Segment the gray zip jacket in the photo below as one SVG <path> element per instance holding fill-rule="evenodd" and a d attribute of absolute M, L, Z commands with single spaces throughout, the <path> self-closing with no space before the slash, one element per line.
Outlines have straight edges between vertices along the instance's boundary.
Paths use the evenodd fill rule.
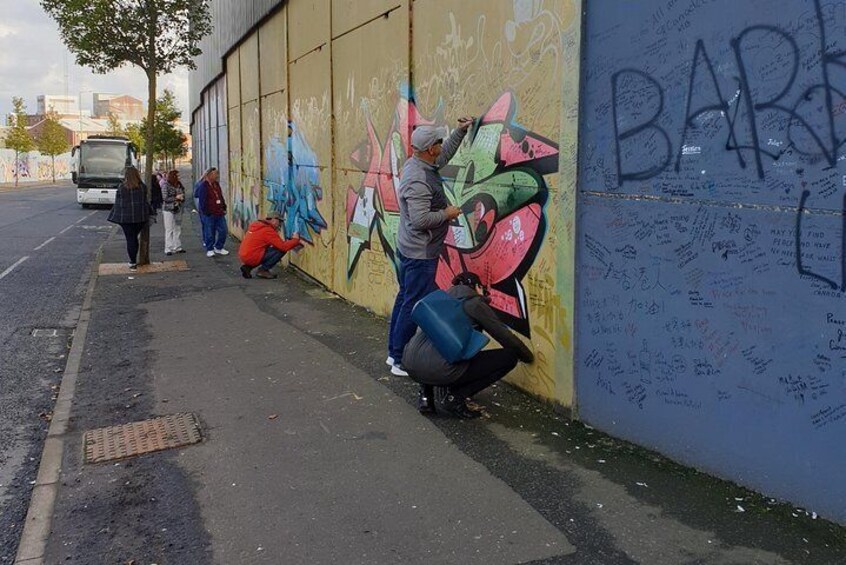
<path fill-rule="evenodd" d="M 414 156 L 407 160 L 403 169 L 398 191 L 400 214 L 397 242 L 398 251 L 408 259 L 433 259 L 439 257 L 448 229 L 448 222 L 445 210 L 449 205 L 443 186 L 443 180 L 438 170 L 450 161 L 458 149 L 467 132 L 462 128 L 456 128 L 443 144 L 441 153 L 433 166 Z"/>
<path fill-rule="evenodd" d="M 451 384 L 461 377 L 467 370 L 470 361 L 460 361 L 456 363 L 449 363 L 441 356 L 428 336 L 419 328 L 404 350 L 402 356 L 402 364 L 412 379 L 419 383 L 442 386 Z M 532 351 L 498 318 L 493 310 L 478 293 L 464 285 L 455 285 L 446 292 L 457 299 L 465 299 L 462 306 L 475 328 L 486 332 L 505 348 L 513 348 L 521 362 L 530 363 L 535 359 Z"/>

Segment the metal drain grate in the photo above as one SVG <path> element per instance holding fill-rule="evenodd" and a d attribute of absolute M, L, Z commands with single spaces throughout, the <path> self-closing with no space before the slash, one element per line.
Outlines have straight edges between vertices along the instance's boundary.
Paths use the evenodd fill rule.
<path fill-rule="evenodd" d="M 181 413 L 148 420 L 110 427 L 96 429 L 85 432 L 83 439 L 86 463 L 97 463 L 116 460 L 153 452 L 189 445 L 200 442 L 202 438 L 198 418 L 192 413 Z"/>

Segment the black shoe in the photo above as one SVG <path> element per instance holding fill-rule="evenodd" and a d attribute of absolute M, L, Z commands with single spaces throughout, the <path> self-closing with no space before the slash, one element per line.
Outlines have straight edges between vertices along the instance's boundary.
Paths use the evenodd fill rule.
<path fill-rule="evenodd" d="M 430 385 L 421 385 L 418 395 L 417 406 L 419 413 L 424 414 L 435 414 L 436 412 L 434 398 L 434 387 Z"/>
<path fill-rule="evenodd" d="M 243 277 L 243 278 L 247 279 L 251 279 L 252 277 L 252 273 L 251 275 L 252 268 L 246 265 L 241 265 L 240 270 Z"/>
<path fill-rule="evenodd" d="M 447 391 L 441 400 L 436 397 L 435 405 L 438 413 L 456 417 L 463 419 L 475 419 L 481 416 L 481 412 L 475 412 L 467 408 L 465 400 Z"/>
<path fill-rule="evenodd" d="M 164 254 L 167 256 L 172 256 L 173 254 L 174 253 L 169 251 Z"/>

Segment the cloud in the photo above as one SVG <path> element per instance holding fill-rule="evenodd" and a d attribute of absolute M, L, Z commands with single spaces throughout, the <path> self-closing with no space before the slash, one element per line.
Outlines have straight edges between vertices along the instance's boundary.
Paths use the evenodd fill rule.
<path fill-rule="evenodd" d="M 3 4 L 3 20 L 0 24 L 0 117 L 11 110 L 11 97 L 23 96 L 29 111 L 35 112 L 37 96 L 41 94 L 64 94 L 80 96 L 83 109 L 91 109 L 93 92 L 127 94 L 147 102 L 147 81 L 143 71 L 135 67 L 127 66 L 104 75 L 96 75 L 88 69 L 75 65 L 74 57 L 63 44 L 57 25 L 42 10 L 37 0 L 0 0 Z M 165 87 L 173 90 L 183 111 L 183 119 L 188 120 L 188 70 L 181 70 L 173 74 L 158 77 L 159 95 Z"/>
<path fill-rule="evenodd" d="M 15 35 L 16 31 L 14 27 L 8 25 L 0 22 L 0 38 L 3 38 Z"/>

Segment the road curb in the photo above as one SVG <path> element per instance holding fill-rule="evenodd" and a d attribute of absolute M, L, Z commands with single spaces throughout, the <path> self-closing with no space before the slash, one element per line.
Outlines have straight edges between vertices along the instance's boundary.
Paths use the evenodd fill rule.
<path fill-rule="evenodd" d="M 43 182 L 23 183 L 17 187 L 0 185 L 0 193 L 22 192 L 32 190 L 55 188 L 74 188 L 75 192 L 75 185 L 63 185 L 61 181 L 70 180 L 71 179 L 61 179 L 54 184 L 48 181 Z"/>
<path fill-rule="evenodd" d="M 93 262 L 87 290 L 85 295 L 63 375 L 51 422 L 42 452 L 38 471 L 14 564 L 19 565 L 40 565 L 44 563 L 44 556 L 51 529 L 53 512 L 59 485 L 66 432 L 68 428 L 76 384 L 90 319 L 93 295 L 99 275 L 98 271 L 102 258 L 104 242 L 100 246 Z"/>

